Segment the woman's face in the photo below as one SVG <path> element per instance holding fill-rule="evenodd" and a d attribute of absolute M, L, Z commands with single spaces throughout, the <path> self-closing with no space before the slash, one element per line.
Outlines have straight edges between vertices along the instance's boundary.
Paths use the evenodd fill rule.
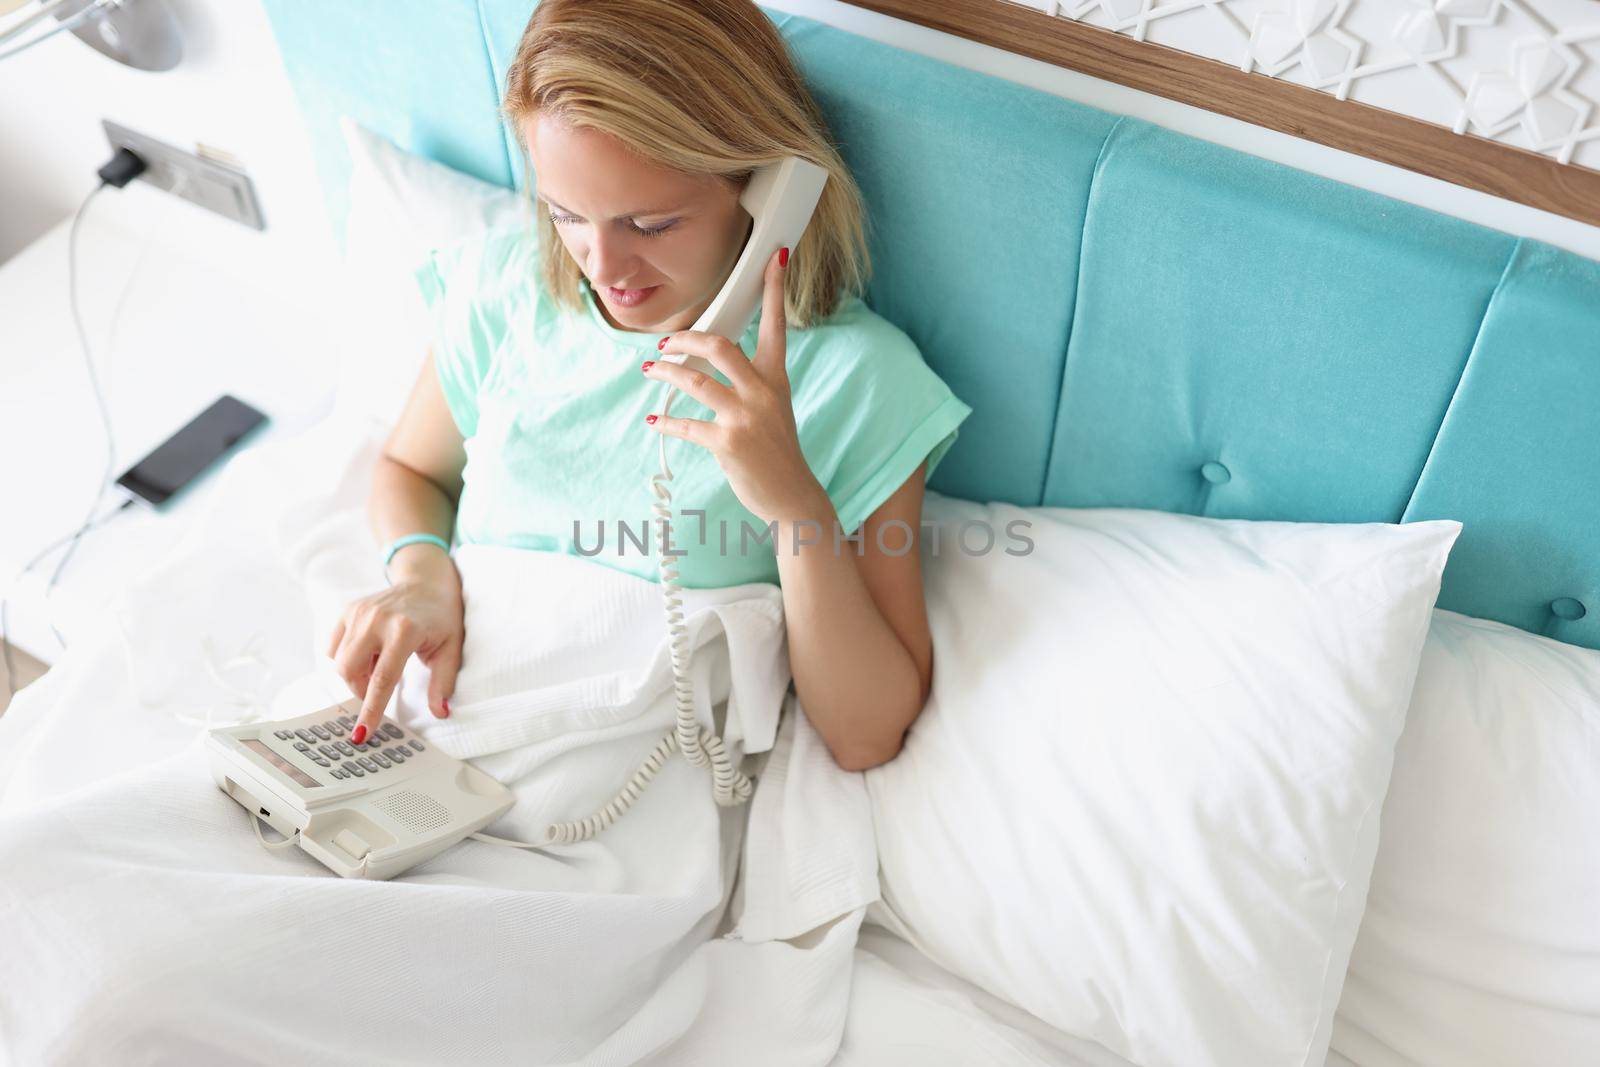
<path fill-rule="evenodd" d="M 689 175 L 651 165 L 631 153 L 620 140 L 604 132 L 570 127 L 542 113 L 528 120 L 523 130 L 538 181 L 538 195 L 548 204 L 563 243 L 599 298 L 602 313 L 612 325 L 629 331 L 667 333 L 691 327 L 721 288 L 742 249 L 751 219 L 738 203 L 739 187 L 719 178 Z"/>

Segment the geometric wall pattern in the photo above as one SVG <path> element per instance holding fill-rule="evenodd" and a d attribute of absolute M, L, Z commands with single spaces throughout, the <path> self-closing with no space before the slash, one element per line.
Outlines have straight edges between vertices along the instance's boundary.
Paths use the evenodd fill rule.
<path fill-rule="evenodd" d="M 1600 170 L 1600 2 L 1593 0 L 1119 0 L 1006 0 L 1050 15 L 1100 27 L 1329 93 L 1546 155 L 1562 163 L 1574 163 Z"/>

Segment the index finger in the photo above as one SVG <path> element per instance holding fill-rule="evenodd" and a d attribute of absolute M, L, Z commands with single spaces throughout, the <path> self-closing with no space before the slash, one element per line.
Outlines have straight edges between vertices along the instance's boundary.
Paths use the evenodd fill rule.
<path fill-rule="evenodd" d="M 412 650 L 398 641 L 391 640 L 383 647 L 377 664 L 367 684 L 363 706 L 349 740 L 357 745 L 377 730 L 390 697 L 400 678 L 406 660 Z"/>
<path fill-rule="evenodd" d="M 726 375 L 734 393 L 750 387 L 754 378 L 759 377 L 753 369 L 750 360 L 736 342 L 711 332 L 688 330 L 667 335 L 660 347 L 663 354 L 659 361 L 677 363 L 685 368 L 704 372 L 718 387 L 723 385 L 711 375 L 710 370 L 720 371 Z M 680 360 L 672 358 L 681 354 L 686 358 Z M 702 365 L 696 367 L 696 361 L 703 361 Z"/>
<path fill-rule="evenodd" d="M 764 276 L 763 305 L 758 337 L 756 358 L 753 362 L 765 378 L 786 377 L 786 334 L 785 283 L 788 248 L 781 248 L 769 259 Z"/>

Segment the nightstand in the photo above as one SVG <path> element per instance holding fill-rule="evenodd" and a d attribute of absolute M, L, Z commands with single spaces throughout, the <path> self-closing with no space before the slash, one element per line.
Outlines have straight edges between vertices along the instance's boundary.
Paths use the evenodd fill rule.
<path fill-rule="evenodd" d="M 49 664 L 62 652 L 51 625 L 70 643 L 72 633 L 130 577 L 150 569 L 178 542 L 188 520 L 204 507 L 222 468 L 242 451 L 306 430 L 332 409 L 338 362 L 330 328 L 334 294 L 283 271 L 284 250 L 266 234 L 220 231 L 233 223 L 183 218 L 183 225 L 169 225 L 174 213 L 192 209 L 158 204 L 159 192 L 134 188 L 101 191 L 79 226 L 79 303 L 115 438 L 114 478 L 227 391 L 265 412 L 269 421 L 161 509 L 137 503 L 85 533 L 48 601 L 42 595 L 65 543 L 20 580 L 16 574 L 40 549 L 75 532 L 88 513 L 107 464 L 107 440 L 68 306 L 68 218 L 0 267 L 0 495 L 0 591 L 6 594 L 10 643 Z M 114 487 L 103 494 L 96 515 L 115 510 L 124 499 Z"/>

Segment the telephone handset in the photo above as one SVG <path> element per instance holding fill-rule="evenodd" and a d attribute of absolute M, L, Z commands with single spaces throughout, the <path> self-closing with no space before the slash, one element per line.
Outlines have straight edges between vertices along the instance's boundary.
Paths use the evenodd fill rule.
<path fill-rule="evenodd" d="M 749 237 L 724 286 L 690 329 L 716 334 L 737 343 L 754 316 L 763 296 L 765 266 L 780 247 L 794 248 L 812 217 L 827 179 L 827 171 L 799 157 L 791 157 L 757 169 L 748 180 L 740 196 L 740 204 L 753 219 Z M 659 355 L 658 360 L 677 362 L 709 374 L 714 370 L 702 357 L 679 353 Z"/>
<path fill-rule="evenodd" d="M 714 798 L 720 806 L 734 806 L 747 800 L 753 792 L 753 781 L 732 766 L 719 736 L 697 724 L 689 668 L 690 652 L 677 581 L 676 556 L 669 555 L 671 522 L 669 483 L 672 477 L 666 458 L 666 435 L 659 435 L 660 471 L 649 480 L 658 532 L 657 558 L 666 612 L 677 706 L 676 723 L 613 800 L 589 819 L 550 826 L 549 842 L 573 842 L 593 837 L 625 813 L 675 748 L 694 766 L 711 766 Z M 725 284 L 691 329 L 718 334 L 737 344 L 754 316 L 764 294 L 764 274 L 767 263 L 780 247 L 795 248 L 814 212 L 828 177 L 827 170 L 798 157 L 787 158 L 755 169 L 740 195 L 740 203 L 753 219 L 749 237 Z M 658 355 L 657 360 L 677 362 L 712 375 L 714 367 L 701 357 L 681 353 Z M 669 414 L 676 388 L 665 384 L 661 414 Z"/>

